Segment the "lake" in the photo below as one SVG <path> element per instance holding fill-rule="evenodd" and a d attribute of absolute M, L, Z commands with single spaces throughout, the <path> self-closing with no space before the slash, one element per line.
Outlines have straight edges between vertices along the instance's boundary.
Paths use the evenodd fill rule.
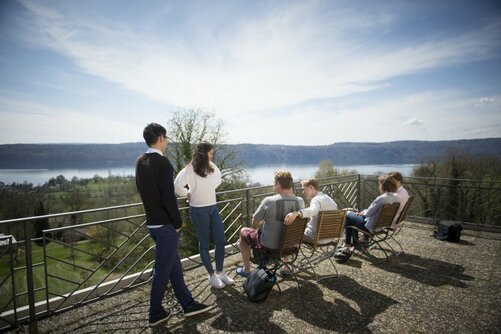
<path fill-rule="evenodd" d="M 96 175 L 103 177 L 114 176 L 129 176 L 135 173 L 134 167 L 126 166 L 122 167 L 85 169 L 0 169 L 0 181 L 6 184 L 27 182 L 36 185 L 42 185 L 50 180 L 48 179 L 62 175 L 68 180 L 77 177 L 81 179 L 88 178 L 92 178 Z M 302 179 L 313 176 L 318 169 L 319 165 L 264 165 L 247 168 L 247 172 L 252 182 L 258 182 L 264 185 L 273 183 L 273 173 L 278 170 L 287 170 L 291 172 L 294 180 Z M 364 165 L 336 166 L 336 168 L 354 170 L 361 174 L 374 174 L 385 173 L 394 170 L 400 171 L 405 177 L 410 175 L 415 164 L 382 164 L 380 165 Z"/>

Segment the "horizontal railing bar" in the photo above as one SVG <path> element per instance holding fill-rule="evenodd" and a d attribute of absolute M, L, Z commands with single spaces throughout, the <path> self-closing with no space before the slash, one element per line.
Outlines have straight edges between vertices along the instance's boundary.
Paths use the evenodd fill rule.
<path fill-rule="evenodd" d="M 12 219 L 0 221 L 0 224 L 16 222 L 21 222 L 29 220 L 39 220 L 43 219 L 52 218 L 62 217 L 81 214 L 98 212 L 103 211 L 109 211 L 119 209 L 134 207 L 138 206 L 142 206 L 142 203 L 134 203 L 130 204 L 109 207 L 90 209 L 77 211 L 62 213 L 44 215 L 21 218 Z"/>

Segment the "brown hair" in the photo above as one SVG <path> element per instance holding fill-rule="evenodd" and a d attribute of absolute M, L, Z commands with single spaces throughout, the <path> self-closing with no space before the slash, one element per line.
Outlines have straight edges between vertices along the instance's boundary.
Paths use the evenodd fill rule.
<path fill-rule="evenodd" d="M 388 175 L 384 175 L 379 177 L 379 181 L 380 187 L 381 192 L 396 192 L 398 188 L 397 189 L 397 184 L 395 179 L 392 176 Z"/>
<path fill-rule="evenodd" d="M 301 183 L 303 187 L 308 186 L 312 186 L 315 190 L 319 191 L 320 190 L 320 186 L 318 180 L 315 178 L 308 178 L 310 179 L 306 179 L 302 181 L 301 182 Z"/>
<path fill-rule="evenodd" d="M 210 165 L 210 161 L 207 153 L 214 149 L 213 145 L 207 142 L 202 142 L 197 145 L 195 150 L 193 154 L 192 162 L 193 168 L 196 174 L 202 177 L 206 177 L 209 174 L 213 173 L 214 171 L 213 167 Z"/>
<path fill-rule="evenodd" d="M 393 172 L 389 172 L 388 175 L 392 177 L 397 181 L 401 183 L 403 183 L 403 177 L 401 173 L 397 171 L 391 171 Z"/>
<path fill-rule="evenodd" d="M 282 189 L 291 189 L 293 184 L 293 179 L 290 172 L 286 171 L 276 171 L 275 174 L 274 178 L 275 182 L 279 182 L 278 183 Z"/>

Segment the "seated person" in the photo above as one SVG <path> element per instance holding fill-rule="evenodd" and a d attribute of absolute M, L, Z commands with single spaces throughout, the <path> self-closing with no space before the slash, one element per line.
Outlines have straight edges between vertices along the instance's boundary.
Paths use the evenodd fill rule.
<path fill-rule="evenodd" d="M 399 217 L 405 206 L 410 196 L 409 195 L 407 191 L 403 186 L 403 177 L 400 172 L 394 171 L 387 174 L 392 177 L 396 180 L 397 186 L 397 196 L 400 203 L 400 205 L 396 215 L 391 226 L 392 229 L 395 229 L 397 225 Z"/>
<path fill-rule="evenodd" d="M 361 212 L 348 211 L 346 217 L 344 246 L 351 252 L 355 249 L 352 238 L 354 233 L 358 236 L 358 232 L 348 227 L 353 225 L 363 230 L 373 233 L 374 231 L 374 227 L 380 208 L 385 204 L 391 204 L 398 201 L 398 198 L 395 192 L 397 191 L 397 183 L 395 179 L 388 175 L 379 176 L 379 190 L 381 194 L 373 201 L 369 207 Z"/>
<path fill-rule="evenodd" d="M 292 223 L 298 216 L 301 217 L 310 218 L 310 219 L 304 233 L 304 240 L 311 242 L 316 242 L 317 224 L 318 215 L 320 211 L 337 210 L 337 204 L 331 197 L 321 192 L 318 180 L 314 178 L 303 180 L 301 183 L 303 187 L 303 191 L 304 197 L 310 201 L 310 205 L 308 208 L 293 212 L 288 214 L 285 219 L 285 223 L 288 224 Z M 334 240 L 324 239 L 322 240 L 318 240 L 319 243 L 327 243 Z"/>
<path fill-rule="evenodd" d="M 283 228 L 285 216 L 290 212 L 296 211 L 304 208 L 304 201 L 302 198 L 295 196 L 292 188 L 293 184 L 293 180 L 291 174 L 286 171 L 280 171 L 275 173 L 273 190 L 276 195 L 265 197 L 253 215 L 252 225 L 256 227 L 259 223 L 262 227 L 258 229 L 247 227 L 242 228 L 240 232 L 240 250 L 244 266 L 236 268 L 236 273 L 241 276 L 246 277 L 251 273 L 250 262 L 251 249 L 261 250 L 275 250 L 280 248 L 280 244 Z"/>

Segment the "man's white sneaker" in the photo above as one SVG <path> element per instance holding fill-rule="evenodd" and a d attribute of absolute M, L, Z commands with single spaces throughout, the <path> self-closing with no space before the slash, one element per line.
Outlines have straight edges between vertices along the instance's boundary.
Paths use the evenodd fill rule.
<path fill-rule="evenodd" d="M 226 273 L 224 272 L 219 272 L 221 273 L 217 274 L 218 277 L 224 285 L 233 285 L 235 282 L 232 278 L 228 277 Z"/>
<path fill-rule="evenodd" d="M 213 273 L 209 278 L 209 282 L 211 286 L 217 289 L 221 289 L 225 287 L 225 285 L 221 280 L 216 273 Z"/>

